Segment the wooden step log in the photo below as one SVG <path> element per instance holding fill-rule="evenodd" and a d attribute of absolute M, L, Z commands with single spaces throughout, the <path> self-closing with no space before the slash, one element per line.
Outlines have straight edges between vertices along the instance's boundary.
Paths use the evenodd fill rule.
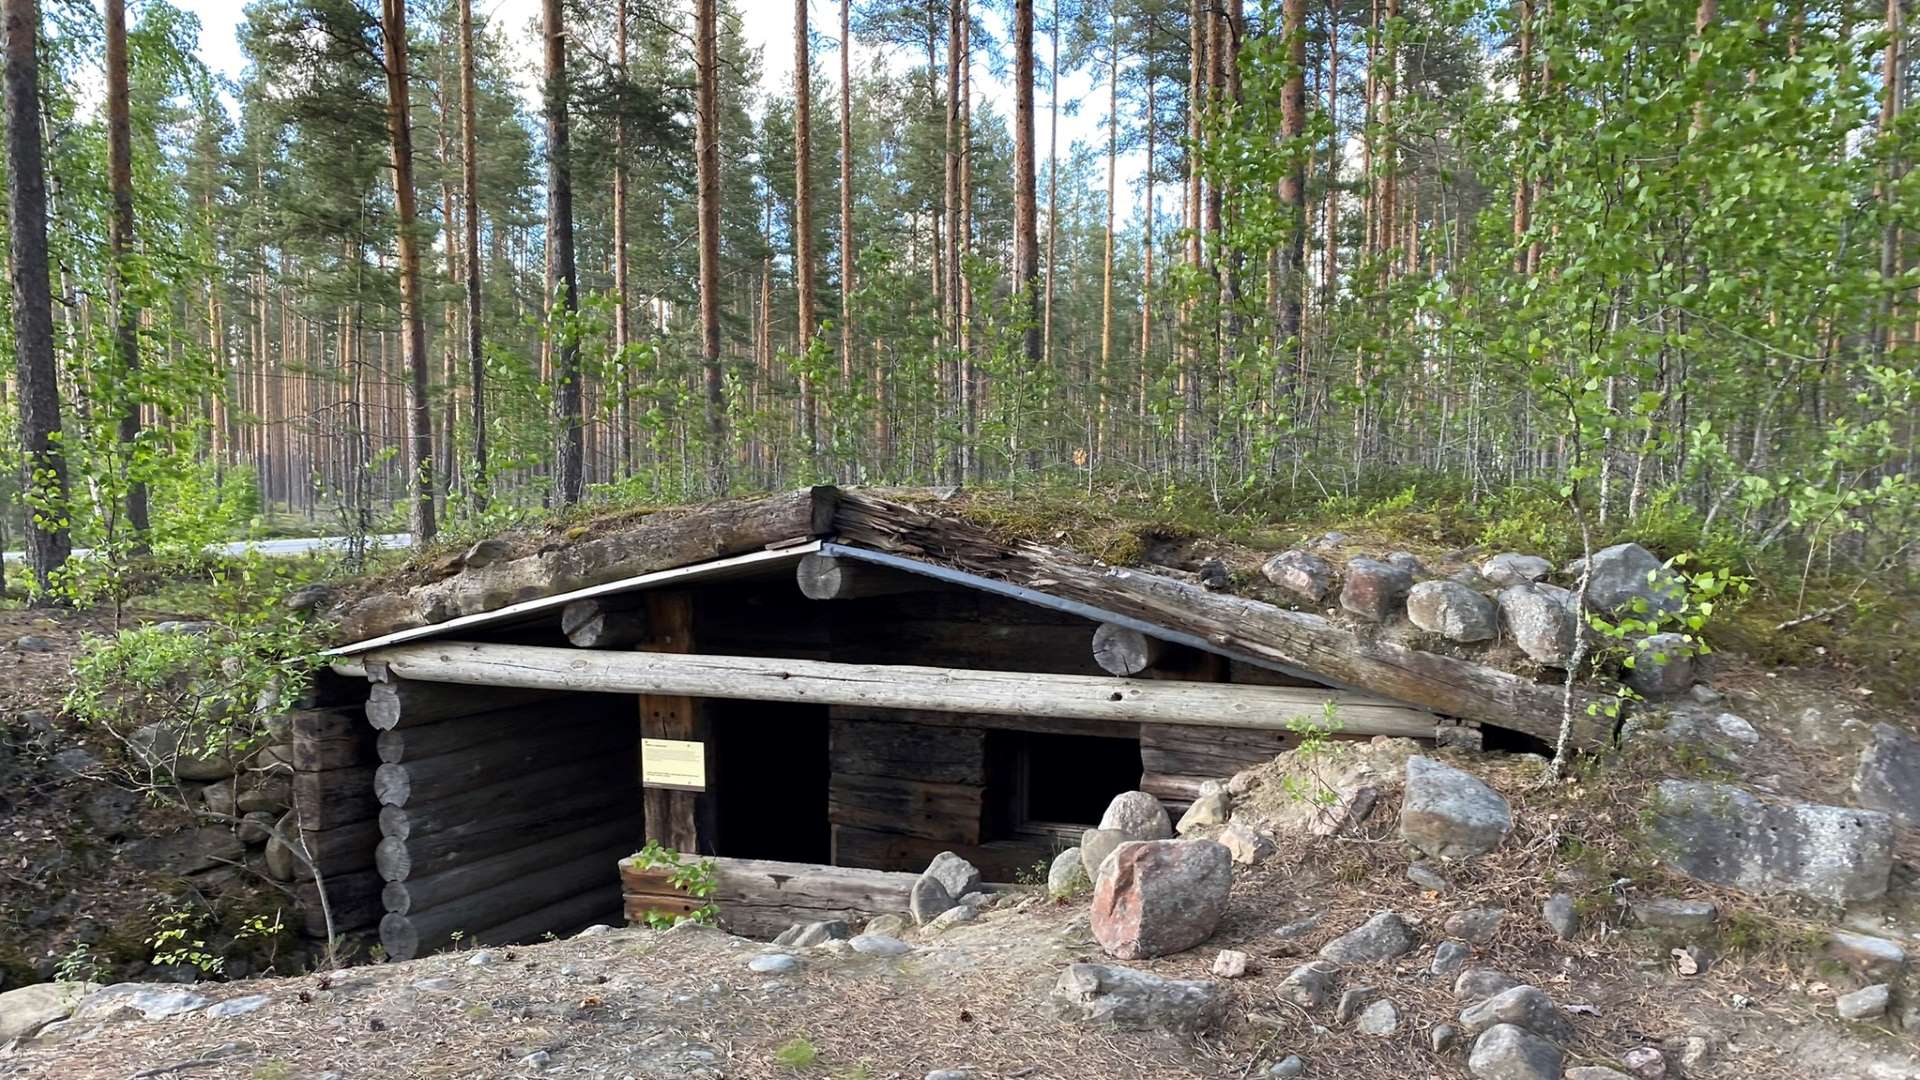
<path fill-rule="evenodd" d="M 557 739 L 542 738 L 538 729 L 530 730 L 524 738 L 498 741 L 414 761 L 381 764 L 373 775 L 373 789 L 380 805 L 405 806 L 415 798 L 430 800 L 569 762 L 598 757 L 628 761 L 634 775 L 638 775 L 638 725 L 626 729 L 610 724 L 604 728 L 585 729 Z"/>
<path fill-rule="evenodd" d="M 612 852 L 611 865 L 644 845 L 644 827 L 641 815 L 633 814 L 525 845 L 492 856 L 470 860 L 436 874 L 386 882 L 379 895 L 384 911 L 404 915 L 448 903 L 461 897 L 509 881 L 542 874 L 550 867 L 596 852 Z"/>
<path fill-rule="evenodd" d="M 879 566 L 859 560 L 839 558 L 815 552 L 802 557 L 796 568 L 796 579 L 801 593 L 811 600 L 844 600 L 942 589 L 942 584 L 932 578 Z"/>
<path fill-rule="evenodd" d="M 629 791 L 638 804 L 641 790 L 633 757 L 601 753 L 531 772 L 516 773 L 497 781 L 430 800 L 410 800 L 406 806 L 383 805 L 377 818 L 383 835 L 405 839 L 490 814 L 513 813 L 551 804 L 555 792 Z"/>
<path fill-rule="evenodd" d="M 514 924 L 558 902 L 568 901 L 594 889 L 601 893 L 596 913 L 618 902 L 620 851 L 598 848 L 561 864 L 550 863 L 539 873 L 510 879 L 460 896 L 434 907 L 410 910 L 407 914 L 388 912 L 380 920 L 381 941 L 389 959 L 403 960 L 448 945 L 457 931 L 463 940 L 492 944 L 507 944 L 511 935 L 488 936 L 484 931 Z M 539 925 L 532 936 L 556 926 Z"/>
<path fill-rule="evenodd" d="M 377 730 L 431 723 L 549 700 L 552 696 L 551 691 L 497 687 L 487 689 L 443 683 L 428 683 L 390 676 L 386 681 L 373 683 L 364 710 L 368 723 Z"/>
<path fill-rule="evenodd" d="M 577 600 L 564 605 L 561 616 L 561 627 L 570 644 L 582 648 L 618 648 L 636 644 L 648 638 L 648 623 L 644 611 L 632 596 L 616 595 L 607 597 Z"/>
<path fill-rule="evenodd" d="M 521 705 L 425 724 L 393 728 L 374 733 L 374 746 L 380 763 L 396 763 L 425 758 L 511 737 L 523 736 L 535 731 L 551 733 L 578 725 L 607 719 L 611 713 L 606 699 L 583 695 L 562 694 L 532 705 Z"/>
<path fill-rule="evenodd" d="M 375 864 L 387 881 L 397 881 L 440 873 L 454 867 L 611 820 L 629 818 L 636 807 L 630 792 L 605 790 L 571 794 L 557 792 L 555 801 L 548 805 L 514 813 L 487 815 L 405 839 L 382 837 L 375 851 Z"/>
<path fill-rule="evenodd" d="M 775 936 L 796 922 L 841 919 L 856 921 L 873 914 L 908 911 L 908 896 L 919 875 L 765 860 L 716 858 L 714 901 L 720 912 L 720 924 L 734 933 L 760 937 Z"/>

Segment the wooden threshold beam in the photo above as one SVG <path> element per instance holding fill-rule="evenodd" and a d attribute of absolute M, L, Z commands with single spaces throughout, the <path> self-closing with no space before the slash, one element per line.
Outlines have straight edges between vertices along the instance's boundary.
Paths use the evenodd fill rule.
<path fill-rule="evenodd" d="M 1147 681 L 1087 676 L 706 655 L 589 650 L 467 642 L 435 642 L 381 649 L 369 658 L 386 665 L 396 677 L 420 681 L 555 690 L 688 696 L 953 712 L 973 712 L 1269 730 L 1323 722 L 1326 702 L 1333 701 L 1337 729 L 1352 734 L 1432 737 L 1437 718 L 1422 710 L 1368 696 L 1324 689 L 1162 680 Z"/>

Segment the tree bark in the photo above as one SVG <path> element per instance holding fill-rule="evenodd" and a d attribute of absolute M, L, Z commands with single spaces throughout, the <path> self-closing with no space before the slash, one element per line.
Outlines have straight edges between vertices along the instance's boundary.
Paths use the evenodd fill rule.
<path fill-rule="evenodd" d="M 808 0 L 795 0 L 794 84 L 795 196 L 793 228 L 796 292 L 796 349 L 804 359 L 815 335 L 813 282 L 811 152 L 811 111 Z M 803 444 L 810 457 L 817 457 L 819 449 L 817 435 L 818 409 L 811 370 L 803 367 L 800 377 L 800 404 Z"/>
<path fill-rule="evenodd" d="M 8 219 L 10 231 L 10 277 L 25 488 L 35 494 L 25 534 L 27 560 L 35 579 L 35 604 L 51 603 L 52 575 L 63 566 L 72 548 L 65 524 L 68 495 L 66 464 L 60 445 L 60 403 L 53 346 L 52 302 L 48 268 L 46 184 L 40 132 L 37 43 L 39 16 L 36 0 L 2 0 L 5 28 L 4 105 L 7 134 Z"/>
<path fill-rule="evenodd" d="M 1041 329 L 1037 320 L 1038 236 L 1035 146 L 1033 34 L 1035 0 L 1014 0 L 1013 9 L 1015 120 L 1015 239 L 1014 263 L 1017 317 L 1021 320 L 1023 349 L 1030 364 L 1038 364 L 1042 357 Z"/>
<path fill-rule="evenodd" d="M 131 277 L 134 237 L 134 216 L 132 192 L 129 81 L 125 0 L 105 0 L 109 180 L 112 209 L 109 234 L 109 250 L 113 265 L 112 298 L 115 311 L 115 341 L 119 402 L 118 439 L 126 473 L 125 509 L 127 526 L 132 532 L 136 550 L 145 551 L 149 524 L 148 489 L 136 452 L 142 425 L 138 349 L 139 304 L 133 299 Z"/>
<path fill-rule="evenodd" d="M 433 453 L 428 368 L 421 297 L 420 258 L 416 228 L 416 199 L 413 170 L 405 0 L 382 0 L 382 21 L 388 101 L 388 126 L 397 218 L 397 250 L 400 274 L 403 358 L 408 371 L 407 402 L 409 452 L 406 459 L 412 473 L 409 483 L 410 530 L 417 545 L 430 541 L 436 532 L 433 480 Z"/>
<path fill-rule="evenodd" d="M 548 211 L 551 273 L 566 324 L 563 328 L 548 320 L 555 360 L 556 399 L 561 425 L 557 454 L 557 497 L 562 504 L 576 503 L 584 492 L 584 436 L 582 424 L 582 390 L 577 347 L 572 319 L 578 308 L 577 281 L 573 231 L 566 39 L 561 0 L 543 0 L 543 19 L 547 152 L 549 172 Z M 556 297 L 548 296 L 548 304 L 556 303 Z"/>
<path fill-rule="evenodd" d="M 620 373 L 619 397 L 617 413 L 620 430 L 618 438 L 624 475 L 631 476 L 634 468 L 635 448 L 631 409 L 633 389 L 627 361 L 627 351 L 632 342 L 629 284 L 628 221 L 628 182 L 625 114 L 623 109 L 615 114 L 612 208 L 613 220 L 613 267 L 615 300 L 614 339 L 616 368 Z M 628 19 L 627 0 L 615 0 L 616 77 L 623 91 L 628 83 Z"/>
<path fill-rule="evenodd" d="M 485 368 L 477 171 L 476 86 L 473 46 L 472 0 L 460 0 L 459 19 L 462 134 L 462 192 L 465 260 L 466 343 L 470 385 L 473 456 L 467 487 L 475 509 L 484 513 L 490 497 L 487 426 Z"/>
<path fill-rule="evenodd" d="M 1279 184 L 1279 199 L 1289 218 L 1289 232 L 1285 242 L 1279 333 L 1286 365 L 1299 367 L 1305 282 L 1306 196 L 1306 174 L 1301 143 L 1305 133 L 1306 0 L 1284 0 L 1283 29 L 1288 68 L 1281 99 L 1282 131 L 1288 164 Z"/>
<path fill-rule="evenodd" d="M 854 369 L 852 296 L 855 286 L 853 246 L 854 230 L 853 226 L 850 52 L 850 24 L 851 0 L 842 0 L 840 14 L 840 233 L 839 239 L 841 308 L 840 359 L 843 387 L 848 393 L 852 391 Z M 884 405 L 875 401 L 876 410 Z M 884 448 L 876 448 L 877 452 L 884 453 Z"/>
<path fill-rule="evenodd" d="M 696 171 L 699 267 L 699 308 L 701 328 L 701 359 L 704 376 L 708 487 L 718 493 L 727 487 L 724 384 L 721 363 L 721 338 L 719 284 L 719 206 L 720 196 L 718 140 L 719 105 L 718 94 L 717 0 L 696 0 Z"/>

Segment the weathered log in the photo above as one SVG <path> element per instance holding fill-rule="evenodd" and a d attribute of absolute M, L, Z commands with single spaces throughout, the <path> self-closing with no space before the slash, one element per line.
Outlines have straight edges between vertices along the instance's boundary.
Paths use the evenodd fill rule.
<path fill-rule="evenodd" d="M 366 721 L 377 730 L 431 723 L 551 700 L 551 695 L 535 689 L 499 688 L 484 691 L 442 683 L 426 683 L 391 677 L 386 681 L 373 683 L 365 708 Z"/>
<path fill-rule="evenodd" d="M 501 945 L 509 941 L 485 935 L 485 929 L 510 924 L 559 901 L 568 900 L 596 887 L 602 892 L 601 909 L 617 904 L 619 881 L 618 861 L 624 852 L 611 848 L 599 848 L 560 863 L 549 861 L 540 872 L 510 879 L 465 893 L 433 907 L 415 908 L 404 914 L 388 912 L 380 920 L 381 941 L 390 959 L 408 959 L 448 944 L 458 932 L 464 940 Z M 558 931 L 562 927 L 544 924 L 532 932 L 534 937 L 544 930 Z"/>
<path fill-rule="evenodd" d="M 627 527 L 615 527 L 593 538 L 469 569 L 402 594 L 377 594 L 352 603 L 337 615 L 344 641 L 363 641 L 401 629 L 443 622 L 464 615 L 494 610 L 519 601 L 558 594 L 665 569 L 753 551 L 796 538 L 824 535 L 831 529 L 836 491 L 830 487 L 818 487 L 781 494 L 650 514 Z"/>
<path fill-rule="evenodd" d="M 682 895 L 622 893 L 623 905 L 622 914 L 626 923 L 631 926 L 649 925 L 648 916 L 654 913 L 678 917 L 692 915 L 707 905 L 707 901 Z"/>
<path fill-rule="evenodd" d="M 878 664 L 925 664 L 932 660 L 942 666 L 1020 672 L 1104 676 L 1087 646 L 1092 623 L 1067 624 L 1023 622 L 977 623 L 919 619 L 895 621 L 842 615 L 835 618 L 832 660 L 844 662 Z"/>
<path fill-rule="evenodd" d="M 631 814 L 483 858 L 471 860 L 436 874 L 386 882 L 379 896 L 386 911 L 403 915 L 453 902 L 461 897 L 506 882 L 542 874 L 552 867 L 598 852 L 612 851 L 608 866 L 643 846 L 643 827 L 639 814 Z"/>
<path fill-rule="evenodd" d="M 367 728 L 362 707 L 356 704 L 343 707 L 298 709 L 287 714 L 287 723 L 293 738 L 297 743 L 300 739 L 328 739 L 365 732 Z"/>
<path fill-rule="evenodd" d="M 986 732 L 981 728 L 937 727 L 910 723 L 833 719 L 829 727 L 829 764 L 833 775 L 897 776 L 938 783 L 982 785 L 986 782 Z"/>
<path fill-rule="evenodd" d="M 489 814 L 520 812 L 552 803 L 556 792 L 569 793 L 603 790 L 629 792 L 637 804 L 641 795 L 634 754 L 595 754 L 531 772 L 515 772 L 500 780 L 429 799 L 411 800 L 404 806 L 382 805 L 378 817 L 383 835 L 403 839 Z"/>
<path fill-rule="evenodd" d="M 631 814 L 630 792 L 591 791 L 569 795 L 563 793 L 547 806 L 511 813 L 487 815 L 402 839 L 391 837 L 381 839 L 375 852 L 375 864 L 388 882 L 436 874 L 456 866 Z"/>
<path fill-rule="evenodd" d="M 610 875 L 606 883 L 593 885 L 576 896 L 560 900 L 506 922 L 477 931 L 473 937 L 481 943 L 495 945 L 532 943 L 550 936 L 567 937 L 588 925 L 610 918 L 610 913 L 620 910 L 621 896 Z"/>
<path fill-rule="evenodd" d="M 644 612 L 635 609 L 635 599 L 627 596 L 576 600 L 562 608 L 561 627 L 570 644 L 584 648 L 616 648 L 634 644 L 646 640 L 648 627 Z"/>
<path fill-rule="evenodd" d="M 374 864 L 374 852 L 382 837 L 379 823 L 373 819 L 322 830 L 301 829 L 298 838 L 288 837 L 304 847 L 304 853 L 323 876 L 330 874 L 356 872 L 370 869 Z M 306 876 L 303 867 L 299 876 Z"/>
<path fill-rule="evenodd" d="M 1104 738 L 1124 738 L 1137 736 L 1140 724 L 1093 719 L 863 707 L 859 706 L 834 706 L 829 709 L 831 719 L 858 720 L 939 727 L 967 727 L 1001 731 L 1016 731 Z"/>
<path fill-rule="evenodd" d="M 1029 542 L 1008 543 L 975 525 L 943 518 L 866 492 L 842 491 L 834 524 L 843 541 L 885 552 L 928 559 L 1120 615 L 1194 634 L 1218 648 L 1453 717 L 1476 720 L 1551 741 L 1558 732 L 1562 688 L 1465 660 L 1374 639 L 1311 613 L 1293 611 L 1138 570 L 1113 567 L 1076 553 Z M 1585 690 L 1575 693 L 1576 745 L 1593 745 L 1611 737 L 1612 721 L 1587 712 L 1603 700 Z"/>
<path fill-rule="evenodd" d="M 941 589 L 943 585 L 931 578 L 816 553 L 803 556 L 796 568 L 796 580 L 803 595 L 812 600 L 843 600 Z"/>
<path fill-rule="evenodd" d="M 318 884 L 312 880 L 299 881 L 294 887 L 302 928 L 307 936 L 324 939 L 328 931 L 325 912 L 330 911 L 335 935 L 376 925 L 382 916 L 381 895 L 382 880 L 375 870 L 369 868 L 355 872 L 323 875 L 327 896 L 327 908 L 323 911 Z"/>
<path fill-rule="evenodd" d="M 980 844 L 984 801 L 983 788 L 977 784 L 929 783 L 901 778 L 834 774 L 829 784 L 828 819 L 834 823 L 868 828 L 889 829 L 929 839 L 964 844 Z"/>
<path fill-rule="evenodd" d="M 647 839 L 679 851 L 701 851 L 701 826 L 708 826 L 705 849 L 714 851 L 717 838 L 712 835 L 716 821 L 711 802 L 694 792 L 648 787 L 643 795 Z M 640 733 L 643 739 L 707 742 L 708 727 L 703 704 L 690 695 L 647 692 L 638 699 Z M 650 632 L 644 647 L 659 653 L 687 653 L 693 647 L 694 613 L 691 595 L 681 590 L 663 590 L 647 593 L 644 609 Z M 709 744 L 704 763 L 710 766 L 714 758 Z"/>
<path fill-rule="evenodd" d="M 294 807 L 302 827 L 312 829 L 330 829 L 353 823 L 372 819 L 377 815 L 378 805 L 373 792 L 374 768 L 370 765 L 311 772 L 295 771 L 291 777 Z"/>
<path fill-rule="evenodd" d="M 327 737 L 303 737 L 297 732 L 293 735 L 291 763 L 295 771 L 312 772 L 372 763 L 376 758 L 372 736 L 374 732 L 369 728 L 364 731 L 359 731 Z"/>
<path fill-rule="evenodd" d="M 720 924 L 735 933 L 762 937 L 776 935 L 795 922 L 837 919 L 857 920 L 871 914 L 908 911 L 908 896 L 919 875 L 764 860 L 716 858 L 714 901 L 720 912 Z"/>
<path fill-rule="evenodd" d="M 1119 680 L 1101 677 L 660 653 L 562 649 L 462 642 L 403 645 L 377 651 L 375 657 L 405 678 L 476 684 L 882 707 L 1270 729 L 1318 721 L 1328 700 L 1335 704 L 1342 731 L 1407 736 L 1430 735 L 1435 718 L 1421 710 L 1347 692 L 1180 681 Z"/>
<path fill-rule="evenodd" d="M 1224 779 L 1243 769 L 1265 763 L 1278 754 L 1299 746 L 1301 735 L 1291 731 L 1217 731 L 1174 725 L 1148 725 L 1140 727 L 1141 758 L 1144 770 L 1150 772 Z M 1369 736 L 1334 733 L 1333 739 L 1361 739 Z"/>
<path fill-rule="evenodd" d="M 375 733 L 374 742 L 379 762 L 394 763 L 421 759 L 506 738 L 526 736 L 529 731 L 541 731 L 544 737 L 553 737 L 557 732 L 571 730 L 581 724 L 605 721 L 612 714 L 607 701 L 580 695 L 551 694 L 537 704 L 515 706 L 423 725 L 397 727 Z"/>
<path fill-rule="evenodd" d="M 546 739 L 538 726 L 531 723 L 524 739 L 503 739 L 426 758 L 379 765 L 372 779 L 373 792 L 381 805 L 406 806 L 416 797 L 423 800 L 443 798 L 471 788 L 510 779 L 515 776 L 589 758 L 607 756 L 629 760 L 634 774 L 638 773 L 637 742 L 633 730 L 611 725 L 579 728 L 558 739 Z"/>
<path fill-rule="evenodd" d="M 989 882 L 1012 882 L 1059 851 L 1046 840 L 1026 837 L 969 845 L 933 840 L 887 831 L 835 824 L 832 829 L 832 861 L 836 866 L 919 873 L 942 851 L 952 851 L 974 865 Z"/>
<path fill-rule="evenodd" d="M 1158 664 L 1165 649 L 1165 642 L 1131 628 L 1111 623 L 1102 623 L 1095 630 L 1092 640 L 1092 651 L 1094 659 L 1101 669 L 1112 675 L 1124 677 L 1137 676 Z"/>

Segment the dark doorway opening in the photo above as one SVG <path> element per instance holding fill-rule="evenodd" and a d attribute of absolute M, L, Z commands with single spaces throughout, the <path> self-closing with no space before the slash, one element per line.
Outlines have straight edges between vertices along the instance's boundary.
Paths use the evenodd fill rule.
<path fill-rule="evenodd" d="M 1139 787 L 1143 771 L 1139 739 L 1020 731 L 990 732 L 990 785 L 997 795 L 989 803 L 999 809 L 1003 819 L 997 831 L 1016 831 L 1033 824 L 1096 826 L 1114 796 Z"/>
<path fill-rule="evenodd" d="M 831 861 L 831 835 L 828 814 L 829 763 L 826 707 L 744 701 L 710 700 L 707 704 L 715 774 L 710 790 L 715 822 L 715 855 L 736 858 L 750 858 L 825 864 Z"/>

